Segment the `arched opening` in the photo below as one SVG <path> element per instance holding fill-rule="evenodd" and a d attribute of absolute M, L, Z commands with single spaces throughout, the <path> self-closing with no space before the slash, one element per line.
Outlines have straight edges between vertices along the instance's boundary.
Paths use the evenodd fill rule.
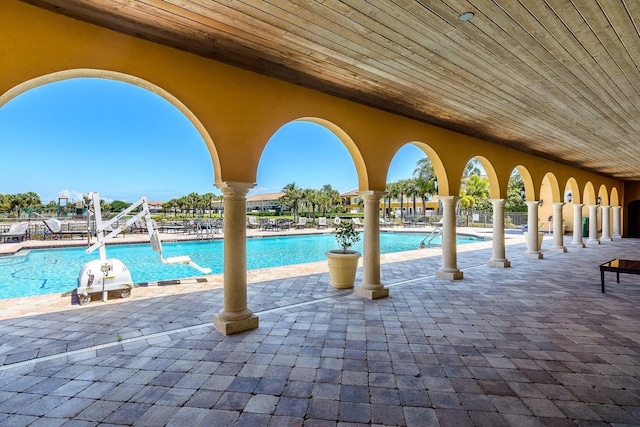
<path fill-rule="evenodd" d="M 22 160 L 2 168 L 2 173 L 14 179 L 2 181 L 13 184 L 8 190 L 33 189 L 46 201 L 56 201 L 61 196 L 71 197 L 70 203 L 86 191 L 98 191 L 108 200 L 134 201 L 145 194 L 149 200 L 164 201 L 194 192 L 211 194 L 214 174 L 209 152 L 203 142 L 202 131 L 184 113 L 184 105 L 171 103 L 171 95 L 159 96 L 160 88 L 153 92 L 141 85 L 114 79 L 124 75 L 116 74 L 107 79 L 94 77 L 88 72 L 89 77 L 64 78 L 79 73 L 58 73 L 57 80 L 49 76 L 25 84 L 2 96 L 3 106 L 0 110 L 2 139 L 11 143 L 2 148 L 5 155 Z M 32 171 L 25 174 L 25 165 Z M 129 76 L 127 80 L 140 81 Z"/>
<path fill-rule="evenodd" d="M 491 201 L 492 198 L 498 198 L 500 193 L 498 180 L 493 168 L 487 159 L 483 157 L 475 157 L 470 159 L 466 165 L 460 180 L 459 199 L 457 204 L 460 215 L 459 224 L 463 224 L 467 227 L 477 225 L 485 227 L 492 222 L 492 213 L 493 209 Z"/>
<path fill-rule="evenodd" d="M 533 193 L 532 181 L 528 172 L 523 166 L 518 166 L 513 169 L 509 177 L 507 185 L 507 197 L 505 201 L 505 228 L 519 229 L 523 231 L 527 230 L 527 217 L 528 217 L 526 201 L 529 193 Z M 527 191 L 528 187 L 532 190 Z"/>
<path fill-rule="evenodd" d="M 256 187 L 250 191 L 247 203 L 248 216 L 261 216 L 265 218 L 289 217 L 297 224 L 304 218 L 305 226 L 317 226 L 317 217 L 338 216 L 345 214 L 362 215 L 362 201 L 358 194 L 358 173 L 354 159 L 344 140 L 322 124 L 317 118 L 312 121 L 300 119 L 285 124 L 274 133 L 265 146 L 258 166 Z"/>
<path fill-rule="evenodd" d="M 398 224 L 414 223 L 427 224 L 438 221 L 440 213 L 437 198 L 439 185 L 437 169 L 438 161 L 434 162 L 432 158 L 428 153 L 424 144 L 418 143 L 408 143 L 401 147 L 394 156 L 390 164 L 387 175 L 387 183 L 384 200 L 383 215 L 387 221 L 394 222 Z"/>
<path fill-rule="evenodd" d="M 562 200 L 565 204 L 563 208 L 563 216 L 565 223 L 565 232 L 572 232 L 575 230 L 581 230 L 582 223 L 575 223 L 574 207 L 573 206 L 580 203 L 580 193 L 578 183 L 574 177 L 568 179 L 561 194 Z"/>
<path fill-rule="evenodd" d="M 29 209 L 0 206 L 0 216 L 12 211 L 16 216 L 29 215 L 30 240 L 69 239 L 80 233 L 84 238 L 71 243 L 81 247 L 96 240 L 88 232 L 95 230 L 95 217 L 88 212 L 83 200 L 86 193 L 95 191 L 100 193 L 103 220 L 116 215 L 132 203 L 146 197 L 156 225 L 162 230 L 168 220 L 180 215 L 179 208 L 169 209 L 167 201 L 189 196 L 189 201 L 183 210 L 192 220 L 194 215 L 211 217 L 216 196 L 213 185 L 214 173 L 210 146 L 204 143 L 203 130 L 191 113 L 185 115 L 186 107 L 167 93 L 139 79 L 121 74 L 86 70 L 78 70 L 43 77 L 23 84 L 2 96 L 0 112 L 0 137 L 5 164 L 0 170 L 0 180 L 6 185 L 0 198 L 17 193 L 32 193 L 37 197 L 27 202 Z M 174 266 L 164 266 L 151 250 L 149 259 L 140 260 L 141 270 L 132 271 L 132 280 L 137 283 L 200 275 L 196 270 Z M 144 220 L 128 225 L 123 225 L 135 212 L 112 227 L 123 235 L 147 229 Z M 43 218 L 61 220 L 61 229 L 57 234 L 45 227 Z M 47 281 L 42 293 L 58 292 L 53 286 L 57 277 L 37 275 Z M 66 272 L 61 285 L 66 292 L 70 286 Z M 164 255 L 170 256 L 174 249 L 169 244 Z M 79 267 L 68 268 L 73 276 L 78 273 Z M 198 264 L 215 267 L 207 261 L 198 260 Z M 140 237 L 139 242 L 148 243 L 148 238 Z M 147 261 L 156 268 L 145 269 Z M 86 262 L 98 252 L 79 261 Z"/>

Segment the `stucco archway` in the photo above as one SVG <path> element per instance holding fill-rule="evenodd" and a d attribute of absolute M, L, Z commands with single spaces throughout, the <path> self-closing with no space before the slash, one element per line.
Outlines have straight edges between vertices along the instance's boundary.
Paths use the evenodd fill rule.
<path fill-rule="evenodd" d="M 113 71 L 93 69 L 70 69 L 33 78 L 18 85 L 9 90 L 0 96 L 0 108 L 14 98 L 34 88 L 59 81 L 80 78 L 93 78 L 114 80 L 134 85 L 149 91 L 161 97 L 171 104 L 179 111 L 190 121 L 201 136 L 210 154 L 213 165 L 214 176 L 213 179 L 217 182 L 220 176 L 221 167 L 217 151 L 213 141 L 208 132 L 200 121 L 187 107 L 184 103 L 170 93 L 158 86 L 138 77 Z"/>

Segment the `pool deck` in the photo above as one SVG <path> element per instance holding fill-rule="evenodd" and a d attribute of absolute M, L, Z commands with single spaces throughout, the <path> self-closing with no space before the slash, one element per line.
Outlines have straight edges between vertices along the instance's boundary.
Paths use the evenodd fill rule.
<path fill-rule="evenodd" d="M 625 426 L 640 425 L 640 285 L 636 276 L 623 276 L 619 285 L 609 276 L 606 295 L 600 292 L 599 264 L 614 258 L 640 259 L 640 240 L 626 239 L 574 249 L 566 236 L 567 253 L 547 251 L 552 239 L 545 238 L 542 260 L 523 259 L 525 248 L 522 235 L 507 235 L 507 255 L 513 267 L 505 269 L 485 266 L 491 255 L 491 241 L 459 246 L 458 266 L 464 273 L 464 280 L 451 281 L 434 278 L 442 260 L 438 248 L 382 255 L 382 281 L 389 289 L 390 297 L 370 302 L 349 291 L 330 288 L 325 262 L 249 272 L 248 305 L 260 317 L 259 329 L 227 337 L 214 329 L 210 318 L 222 308 L 221 277 L 210 283 L 135 289 L 131 298 L 92 303 L 85 306 L 53 305 L 58 296 L 29 298 L 32 311 L 0 319 L 0 426 L 6 425 L 275 426 Z"/>
<path fill-rule="evenodd" d="M 81 308 L 68 294 L 73 288 L 63 294 L 55 294 L 7 299 L 0 299 L 0 319 L 71 309 Z M 143 299 L 152 297 L 178 294 L 222 287 L 223 278 L 221 273 L 183 280 L 178 285 L 146 284 L 135 288 L 129 300 Z M 274 280 L 302 274 L 328 273 L 327 262 L 318 262 L 253 270 L 248 271 L 248 283 L 256 283 L 267 280 Z M 22 250 L 68 247 L 87 247 L 86 239 L 38 240 L 0 244 L 0 256 L 10 256 Z M 332 233 L 330 229 L 308 229 L 293 229 L 278 232 L 247 229 L 247 237 L 254 238 Z M 381 263 L 418 258 L 430 254 L 435 255 L 440 253 L 440 248 L 424 249 L 394 254 L 381 254 Z M 127 234 L 112 240 L 113 244 L 149 244 L 148 234 Z M 162 242 L 183 241 L 198 241 L 193 234 L 171 233 L 161 233 Z M 491 234 L 491 229 L 463 228 L 458 230 L 459 233 L 488 238 Z M 433 228 L 409 228 L 399 227 L 383 231 L 422 233 L 428 234 Z M 489 242 L 464 244 L 458 250 L 470 250 L 479 246 L 486 247 Z M 507 243 L 521 242 L 522 238 L 520 233 L 507 235 Z M 118 298 L 108 300 L 107 305 L 126 301 Z M 223 239 L 222 234 L 216 234 L 213 239 Z"/>

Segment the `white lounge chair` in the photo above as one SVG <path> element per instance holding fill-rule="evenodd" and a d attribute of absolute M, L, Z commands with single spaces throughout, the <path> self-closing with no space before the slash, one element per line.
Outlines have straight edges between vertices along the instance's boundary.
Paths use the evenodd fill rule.
<path fill-rule="evenodd" d="M 355 217 L 351 219 L 356 228 L 360 227 L 364 227 L 364 225 L 360 220 L 360 218 L 356 217 Z"/>
<path fill-rule="evenodd" d="M 325 217 L 319 217 L 318 220 L 317 229 L 326 228 L 327 226 L 327 218 Z"/>
<path fill-rule="evenodd" d="M 298 222 L 296 226 L 296 229 L 306 228 L 307 217 L 299 217 Z"/>
<path fill-rule="evenodd" d="M 247 227 L 250 228 L 259 228 L 262 226 L 261 225 L 256 216 L 248 216 L 247 223 Z"/>
<path fill-rule="evenodd" d="M 395 223 L 384 220 L 386 219 L 381 218 L 379 221 L 380 226 L 383 227 L 395 227 L 396 225 Z"/>
<path fill-rule="evenodd" d="M 0 233 L 0 239 L 4 240 L 5 242 L 9 239 L 17 239 L 21 242 L 27 238 L 28 230 L 28 222 L 21 222 L 19 223 L 12 223 L 8 231 L 6 232 Z"/>

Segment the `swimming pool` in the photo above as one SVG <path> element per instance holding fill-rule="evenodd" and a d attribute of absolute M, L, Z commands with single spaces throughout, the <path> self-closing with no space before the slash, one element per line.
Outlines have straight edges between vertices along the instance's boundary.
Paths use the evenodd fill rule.
<path fill-rule="evenodd" d="M 75 289 L 77 285 L 77 278 L 83 265 L 88 262 L 98 258 L 97 252 L 87 255 L 83 246 L 82 248 L 51 249 L 26 251 L 10 257 L 0 257 L 0 299 L 65 292 Z M 335 237 L 331 234 L 256 238 L 247 239 L 247 266 L 249 270 L 325 260 L 324 252 L 336 248 Z M 181 265 L 163 265 L 149 244 L 136 244 L 134 245 L 112 245 L 107 247 L 107 257 L 121 260 L 129 269 L 134 283 L 140 283 L 191 277 L 201 275 L 195 269 Z M 221 273 L 223 269 L 223 240 L 208 241 L 163 243 L 164 257 L 188 255 L 200 266 L 212 268 L 213 273 Z M 397 252 L 417 249 L 421 241 L 426 237 L 425 233 L 404 233 L 382 232 L 380 236 L 381 253 Z M 458 244 L 462 244 L 483 241 L 480 237 L 458 235 Z M 361 240 L 353 249 L 362 252 L 363 244 Z M 439 237 L 431 243 L 439 244 Z"/>

